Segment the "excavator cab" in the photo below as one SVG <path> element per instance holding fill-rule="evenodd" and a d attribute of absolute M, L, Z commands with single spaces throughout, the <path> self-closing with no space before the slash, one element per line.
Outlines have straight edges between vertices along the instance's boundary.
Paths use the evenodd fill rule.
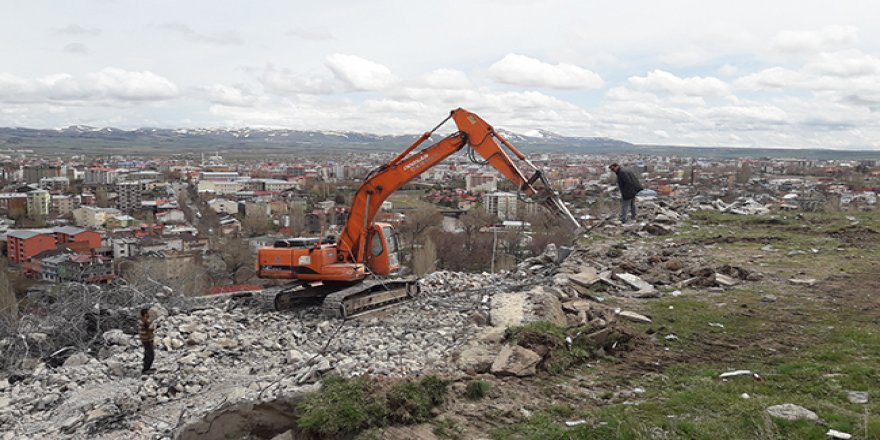
<path fill-rule="evenodd" d="M 396 230 L 389 224 L 385 223 L 373 223 L 368 245 L 367 260 L 367 265 L 372 273 L 383 276 L 387 276 L 397 274 L 400 269 L 399 246 Z"/>

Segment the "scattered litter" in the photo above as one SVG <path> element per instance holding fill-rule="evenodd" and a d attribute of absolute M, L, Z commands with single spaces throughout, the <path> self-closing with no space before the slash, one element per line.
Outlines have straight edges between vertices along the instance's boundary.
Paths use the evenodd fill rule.
<path fill-rule="evenodd" d="M 664 337 L 666 338 L 664 339 L 669 340 L 679 340 L 679 338 L 674 334 L 670 334 Z"/>
<path fill-rule="evenodd" d="M 719 323 L 712 322 L 708 323 L 709 326 L 714 327 L 721 328 L 725 328 L 723 324 Z"/>
<path fill-rule="evenodd" d="M 764 379 L 760 375 L 750 370 L 737 370 L 733 371 L 727 372 L 720 374 L 719 378 L 724 379 L 740 376 L 750 376 L 757 381 L 761 382 Z"/>
<path fill-rule="evenodd" d="M 566 421 L 565 424 L 566 426 L 571 427 L 572 427 L 588 423 L 585 421 L 587 420 L 581 419 L 580 420 L 570 421 Z"/>
<path fill-rule="evenodd" d="M 826 434 L 827 437 L 833 439 L 848 440 L 852 438 L 852 435 L 847 433 L 841 432 L 833 429 L 829 429 L 829 430 Z"/>
<path fill-rule="evenodd" d="M 671 296 L 676 297 L 677 297 L 683 294 L 682 293 L 680 290 L 675 290 L 671 292 Z"/>
<path fill-rule="evenodd" d="M 751 396 L 747 393 L 742 393 L 740 396 L 741 399 L 747 400 L 751 398 Z"/>

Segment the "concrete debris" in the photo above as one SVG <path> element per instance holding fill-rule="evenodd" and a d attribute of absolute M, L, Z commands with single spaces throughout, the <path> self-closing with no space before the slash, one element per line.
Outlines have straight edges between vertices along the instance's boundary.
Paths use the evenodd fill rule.
<path fill-rule="evenodd" d="M 739 282 L 731 277 L 720 273 L 716 273 L 712 276 L 714 276 L 714 282 L 718 285 L 728 287 L 736 285 Z"/>
<path fill-rule="evenodd" d="M 856 404 L 867 404 L 869 400 L 869 393 L 861 391 L 847 391 L 847 397 L 850 402 Z"/>
<path fill-rule="evenodd" d="M 817 280 L 812 278 L 793 278 L 788 280 L 791 284 L 796 285 L 800 285 L 812 287 L 813 286 L 817 283 Z"/>
<path fill-rule="evenodd" d="M 656 289 L 653 285 L 642 280 L 642 279 L 635 275 L 627 273 L 619 273 L 614 276 L 618 279 L 625 282 L 628 285 L 637 290 L 637 294 L 647 294 L 656 293 Z"/>
<path fill-rule="evenodd" d="M 766 409 L 767 414 L 774 417 L 792 421 L 799 420 L 806 420 L 816 422 L 820 421 L 820 419 L 816 413 L 798 405 L 789 403 L 771 406 Z"/>
<path fill-rule="evenodd" d="M 492 364 L 490 371 L 494 374 L 501 376 L 509 375 L 521 377 L 536 375 L 538 363 L 542 360 L 542 356 L 528 349 L 518 346 L 505 345 Z"/>
<path fill-rule="evenodd" d="M 826 431 L 826 436 L 831 439 L 835 439 L 846 440 L 852 439 L 852 434 L 846 433 L 832 429 L 829 429 L 827 433 Z"/>
<path fill-rule="evenodd" d="M 620 311 L 617 315 L 625 319 L 633 322 L 642 323 L 650 323 L 653 321 L 649 317 L 630 311 Z"/>

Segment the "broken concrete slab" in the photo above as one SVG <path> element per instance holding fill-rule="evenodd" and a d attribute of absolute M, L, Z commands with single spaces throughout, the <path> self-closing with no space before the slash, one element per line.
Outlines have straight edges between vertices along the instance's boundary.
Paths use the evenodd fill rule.
<path fill-rule="evenodd" d="M 796 404 L 787 403 L 785 404 L 770 406 L 765 410 L 770 416 L 792 421 L 799 420 L 805 420 L 818 422 L 820 419 L 816 413 Z"/>
<path fill-rule="evenodd" d="M 852 403 L 859 404 L 864 404 L 868 403 L 869 399 L 869 393 L 861 391 L 847 391 L 847 396 L 848 400 Z"/>
<path fill-rule="evenodd" d="M 646 282 L 639 277 L 635 275 L 628 273 L 620 273 L 615 275 L 616 278 L 624 282 L 628 285 L 635 289 L 638 293 L 643 294 L 649 294 L 657 292 L 655 287 L 651 284 Z"/>
<path fill-rule="evenodd" d="M 715 284 L 722 286 L 727 287 L 735 286 L 739 282 L 737 280 L 729 276 L 719 273 L 714 273 L 714 280 Z"/>
<path fill-rule="evenodd" d="M 817 283 L 817 280 L 812 278 L 793 278 L 788 280 L 791 284 L 795 285 L 799 285 L 812 287 L 813 286 Z"/>
<path fill-rule="evenodd" d="M 534 352 L 523 347 L 507 345 L 503 347 L 490 368 L 490 372 L 496 375 L 502 376 L 509 375 L 520 377 L 531 376 L 536 374 L 536 367 L 541 360 L 541 356 Z"/>
<path fill-rule="evenodd" d="M 635 312 L 629 311 L 621 311 L 616 314 L 622 318 L 623 318 L 633 322 L 644 323 L 650 323 L 653 321 L 649 317 Z"/>
<path fill-rule="evenodd" d="M 589 266 L 582 267 L 580 272 L 569 276 L 569 280 L 578 285 L 585 287 L 590 287 L 597 282 L 600 281 L 599 273 L 597 269 L 593 267 Z"/>

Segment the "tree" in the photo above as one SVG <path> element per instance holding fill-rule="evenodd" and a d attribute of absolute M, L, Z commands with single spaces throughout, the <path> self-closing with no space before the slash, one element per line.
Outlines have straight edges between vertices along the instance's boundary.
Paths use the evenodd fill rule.
<path fill-rule="evenodd" d="M 0 321 L 4 321 L 8 324 L 12 324 L 16 322 L 18 318 L 18 305 L 17 298 L 10 279 L 5 259 L 0 262 Z"/>
<path fill-rule="evenodd" d="M 247 241 L 234 237 L 229 237 L 214 240 L 211 247 L 215 255 L 221 263 L 217 269 L 212 275 L 217 278 L 229 280 L 230 284 L 240 284 L 252 278 L 255 274 L 255 255 L 251 250 Z"/>
<path fill-rule="evenodd" d="M 482 209 L 479 208 L 468 211 L 459 218 L 462 225 L 465 241 L 464 245 L 466 251 L 473 251 L 477 235 L 482 228 L 497 223 L 498 219 L 492 214 Z"/>
<path fill-rule="evenodd" d="M 438 210 L 431 208 L 426 209 L 418 209 L 408 213 L 404 222 L 399 229 L 399 233 L 404 242 L 408 247 L 410 256 L 414 256 L 416 247 L 424 242 L 427 237 L 427 233 L 430 229 L 440 225 L 442 221 L 442 215 Z"/>

